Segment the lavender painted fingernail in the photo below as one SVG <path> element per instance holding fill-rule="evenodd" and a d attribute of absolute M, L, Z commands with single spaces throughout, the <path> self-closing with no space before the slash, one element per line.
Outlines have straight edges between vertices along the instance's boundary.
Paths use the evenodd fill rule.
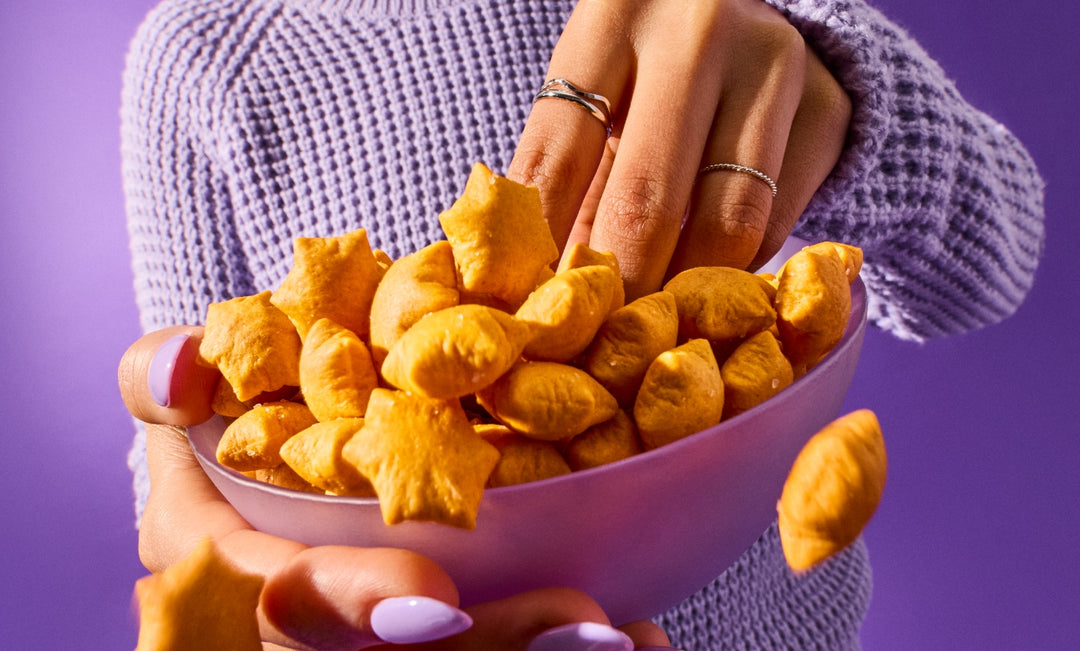
<path fill-rule="evenodd" d="M 381 601 L 373 608 L 370 619 L 372 631 L 385 642 L 397 644 L 412 644 L 438 640 L 463 632 L 472 626 L 473 621 L 468 614 L 448 604 L 428 597 L 417 596 L 387 598 Z"/>
<path fill-rule="evenodd" d="M 147 371 L 147 383 L 151 397 L 159 406 L 169 407 L 171 403 L 172 383 L 174 369 L 181 350 L 191 335 L 187 334 L 179 334 L 163 342 L 152 358 Z"/>
<path fill-rule="evenodd" d="M 528 647 L 528 651 L 633 651 L 634 647 L 633 641 L 627 635 L 612 627 L 597 623 L 585 622 L 565 625 L 550 629 L 534 638 Z"/>

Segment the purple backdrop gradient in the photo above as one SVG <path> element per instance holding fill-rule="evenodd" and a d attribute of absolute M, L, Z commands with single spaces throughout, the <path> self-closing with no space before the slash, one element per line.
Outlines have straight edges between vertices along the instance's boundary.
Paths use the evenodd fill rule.
<path fill-rule="evenodd" d="M 917 346 L 871 332 L 847 406 L 874 408 L 883 422 L 890 451 L 890 477 L 883 504 L 867 532 L 877 583 L 863 638 L 865 649 L 1066 649 L 1080 646 L 1080 554 L 1080 428 L 1077 424 L 1078 275 L 1073 253 L 1080 237 L 1074 194 L 1080 165 L 1078 57 L 1074 42 L 1080 11 L 1074 3 L 877 0 L 878 6 L 911 31 L 950 73 L 966 96 L 1010 127 L 1028 145 L 1048 180 L 1048 243 L 1036 288 L 1018 314 L 1006 323 L 960 338 Z M 132 584 L 145 573 L 138 561 L 125 456 L 132 430 L 115 385 L 115 363 L 138 333 L 126 245 L 118 150 L 118 99 L 125 46 L 152 0 L 46 0 L 6 4 L 0 22 L 0 214 L 4 227 L 0 263 L 6 337 L 0 338 L 0 415 L 4 417 L 0 565 L 0 647 L 16 649 L 133 649 L 137 624 L 131 606 Z"/>

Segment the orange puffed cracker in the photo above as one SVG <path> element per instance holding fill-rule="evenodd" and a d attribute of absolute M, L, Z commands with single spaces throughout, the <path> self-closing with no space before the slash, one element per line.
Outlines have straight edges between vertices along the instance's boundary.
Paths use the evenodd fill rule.
<path fill-rule="evenodd" d="M 593 426 L 571 440 L 565 447 L 563 454 L 571 468 L 575 471 L 601 466 L 633 456 L 642 452 L 642 445 L 639 438 L 636 425 L 626 411 L 620 410 L 611 419 Z"/>
<path fill-rule="evenodd" d="M 482 439 L 474 430 L 459 401 L 431 399 L 401 391 L 379 388 L 372 393 L 364 425 L 345 445 L 342 452 L 343 458 L 369 480 L 377 493 L 384 521 L 391 525 L 407 520 L 433 521 L 465 529 L 474 529 L 484 487 L 499 457 L 497 449 Z"/>
<path fill-rule="evenodd" d="M 307 406 L 319 421 L 328 421 L 338 418 L 363 418 L 371 391 L 378 385 L 379 381 L 368 346 L 353 332 L 328 319 L 320 319 L 312 325 L 303 343 L 300 360 L 300 387 Z"/>
<path fill-rule="evenodd" d="M 633 414 L 644 449 L 655 449 L 717 424 L 722 419 L 724 394 L 720 370 L 709 343 L 703 339 L 694 339 L 658 356 L 648 368 L 634 404 Z"/>
<path fill-rule="evenodd" d="M 609 312 L 616 310 L 624 305 L 626 298 L 624 285 L 622 279 L 620 266 L 614 254 L 608 251 L 596 251 L 584 243 L 578 242 L 571 245 L 560 260 L 556 272 L 593 265 L 601 265 L 609 267 L 618 279 Z"/>
<path fill-rule="evenodd" d="M 473 294 L 494 296 L 515 309 L 537 285 L 543 269 L 558 259 L 559 251 L 542 213 L 539 192 L 536 187 L 522 185 L 496 175 L 482 163 L 476 163 L 461 195 L 450 208 L 439 215 L 440 224 L 452 247 L 462 289 Z"/>
<path fill-rule="evenodd" d="M 305 337 L 310 327 L 320 318 L 328 318 L 364 338 L 368 336 L 371 302 L 376 288 L 384 272 L 384 268 L 372 253 L 365 229 L 358 229 L 342 235 L 331 237 L 302 237 L 294 239 L 294 254 L 293 265 L 285 279 L 272 296 L 271 302 L 289 316 L 301 338 Z"/>
<path fill-rule="evenodd" d="M 260 469 L 243 473 L 247 476 L 261 482 L 282 488 L 303 492 L 322 494 L 324 491 L 312 485 L 285 463 L 283 463 L 273 468 Z"/>
<path fill-rule="evenodd" d="M 532 336 L 522 352 L 529 359 L 561 362 L 569 362 L 586 349 L 610 311 L 616 287 L 622 284 L 621 280 L 610 267 L 603 265 L 590 265 L 561 271 L 535 289 L 515 313 L 515 318 L 529 326 Z"/>
<path fill-rule="evenodd" d="M 582 357 L 582 368 L 609 390 L 622 406 L 631 408 L 647 369 L 659 354 L 677 346 L 679 323 L 674 295 L 666 291 L 660 291 L 639 298 L 611 313 L 600 328 Z"/>
<path fill-rule="evenodd" d="M 738 345 L 721 366 L 721 375 L 725 394 L 723 411 L 725 419 L 746 411 L 772 397 L 790 385 L 795 380 L 791 364 L 784 355 L 777 338 L 768 330 L 749 337 Z"/>
<path fill-rule="evenodd" d="M 326 422 L 317 423 L 293 435 L 281 447 L 280 456 L 293 471 L 311 485 L 329 494 L 363 497 L 373 497 L 375 493 L 369 482 L 349 463 L 344 460 L 342 451 L 347 443 L 364 425 L 363 418 L 341 418 Z"/>
<path fill-rule="evenodd" d="M 776 313 L 772 304 L 774 289 L 766 280 L 746 271 L 727 267 L 697 267 L 679 273 L 665 284 L 664 289 L 675 295 L 680 325 L 680 334 L 683 339 L 704 338 L 714 343 L 742 339 L 767 329 L 776 322 Z"/>
<path fill-rule="evenodd" d="M 793 570 L 805 571 L 849 546 L 863 530 L 876 510 L 884 490 L 887 472 L 887 455 L 879 421 L 873 411 L 861 409 L 836 419 L 813 436 L 799 453 L 790 471 L 777 506 L 779 534 L 786 560 Z"/>
<path fill-rule="evenodd" d="M 210 538 L 204 538 L 188 556 L 161 572 L 138 580 L 134 588 L 141 615 L 136 651 L 193 651 L 199 649 L 219 649 L 233 651 L 261 651 L 262 645 L 256 613 L 264 580 L 261 576 L 248 574 L 237 569 L 223 558 Z"/>
<path fill-rule="evenodd" d="M 852 307 L 849 276 L 850 260 L 846 260 L 837 247 L 819 247 L 805 248 L 794 254 L 786 261 L 779 275 L 775 301 L 777 313 L 777 324 L 785 353 L 791 361 L 797 378 L 820 361 L 842 339 Z"/>
<path fill-rule="evenodd" d="M 271 292 L 267 291 L 253 296 L 240 297 L 212 304 L 208 307 L 204 336 L 199 349 L 200 358 L 205 364 L 217 366 L 239 401 L 247 401 L 264 393 L 299 384 L 300 339 L 287 316 L 270 303 Z"/>
<path fill-rule="evenodd" d="M 400 259 L 388 268 L 375 292 L 371 308 L 371 350 L 376 363 L 381 365 L 389 349 L 406 331 L 427 314 L 459 304 L 460 296 L 457 286 L 456 269 L 452 249 L 447 241 L 438 241 Z"/>
<path fill-rule="evenodd" d="M 518 433 L 540 440 L 557 441 L 576 436 L 591 426 L 613 417 L 619 408 L 617 401 L 606 389 L 584 371 L 572 366 L 555 362 L 525 361 L 519 363 L 493 383 L 477 392 L 477 400 L 494 418 Z"/>
<path fill-rule="evenodd" d="M 287 401 L 259 404 L 229 424 L 218 443 L 216 454 L 218 462 L 224 466 L 241 472 L 275 468 L 283 462 L 280 453 L 281 447 L 290 437 L 317 422 L 314 416 L 305 405 Z"/>
<path fill-rule="evenodd" d="M 522 436 L 502 425 L 488 424 L 473 426 L 479 435 L 498 449 L 500 457 L 489 477 L 487 486 L 492 488 L 514 485 L 536 481 L 570 473 L 572 469 L 554 444 Z"/>
<path fill-rule="evenodd" d="M 528 326 L 501 310 L 474 304 L 463 304 L 428 314 L 402 335 L 389 350 L 381 369 L 383 379 L 392 386 L 431 398 L 450 399 L 470 394 L 489 384 L 508 370 L 518 360 L 529 337 Z"/>

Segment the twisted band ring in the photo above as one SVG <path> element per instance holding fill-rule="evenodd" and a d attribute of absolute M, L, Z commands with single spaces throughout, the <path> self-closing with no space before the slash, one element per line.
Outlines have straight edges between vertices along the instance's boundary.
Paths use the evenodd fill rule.
<path fill-rule="evenodd" d="M 571 101 L 586 109 L 604 125 L 607 138 L 612 134 L 611 109 L 610 102 L 601 95 L 580 90 L 568 81 L 561 78 L 556 78 L 545 82 L 533 99 L 533 103 L 544 98 L 556 98 Z"/>
<path fill-rule="evenodd" d="M 714 163 L 704 167 L 698 172 L 698 176 L 714 171 L 725 170 L 744 173 L 754 177 L 764 182 L 770 187 L 773 198 L 777 193 L 777 185 L 771 178 L 762 172 L 746 166 L 730 163 Z"/>

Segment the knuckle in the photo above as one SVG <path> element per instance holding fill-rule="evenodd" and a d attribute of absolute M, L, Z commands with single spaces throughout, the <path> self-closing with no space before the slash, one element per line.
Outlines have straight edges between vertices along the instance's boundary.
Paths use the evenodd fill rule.
<path fill-rule="evenodd" d="M 522 184 L 535 186 L 539 189 L 546 212 L 550 210 L 559 213 L 569 210 L 569 203 L 582 193 L 587 182 L 592 179 L 595 169 L 589 166 L 591 161 L 574 151 L 574 143 L 566 139 L 566 132 L 541 126 L 534 129 L 520 141 L 507 177 Z"/>
<path fill-rule="evenodd" d="M 771 21 L 762 27 L 758 36 L 762 50 L 771 53 L 773 59 L 794 65 L 797 64 L 801 65 L 806 55 L 806 45 L 802 34 L 791 24 L 785 20 L 781 21 Z"/>
<path fill-rule="evenodd" d="M 623 238 L 638 242 L 651 240 L 658 233 L 669 227 L 674 222 L 681 220 L 682 210 L 675 207 L 670 186 L 660 180 L 644 175 L 638 175 L 620 182 L 617 187 L 609 187 L 609 192 L 605 192 L 606 215 L 611 230 Z"/>
<path fill-rule="evenodd" d="M 748 196 L 743 196 L 724 199 L 713 204 L 703 214 L 710 225 L 710 247 L 714 253 L 717 264 L 741 268 L 745 268 L 753 262 L 766 236 L 769 214 L 763 203 Z"/>
<path fill-rule="evenodd" d="M 516 180 L 527 185 L 535 185 L 542 188 L 555 186 L 575 176 L 576 168 L 574 157 L 565 155 L 566 148 L 553 133 L 553 137 L 539 137 L 523 139 L 515 155 L 514 172 Z"/>
<path fill-rule="evenodd" d="M 851 99 L 847 93 L 837 81 L 821 64 L 813 65 L 807 77 L 802 104 L 807 108 L 806 113 L 814 118 L 826 129 L 832 132 L 845 132 L 852 116 L 853 106 Z"/>

